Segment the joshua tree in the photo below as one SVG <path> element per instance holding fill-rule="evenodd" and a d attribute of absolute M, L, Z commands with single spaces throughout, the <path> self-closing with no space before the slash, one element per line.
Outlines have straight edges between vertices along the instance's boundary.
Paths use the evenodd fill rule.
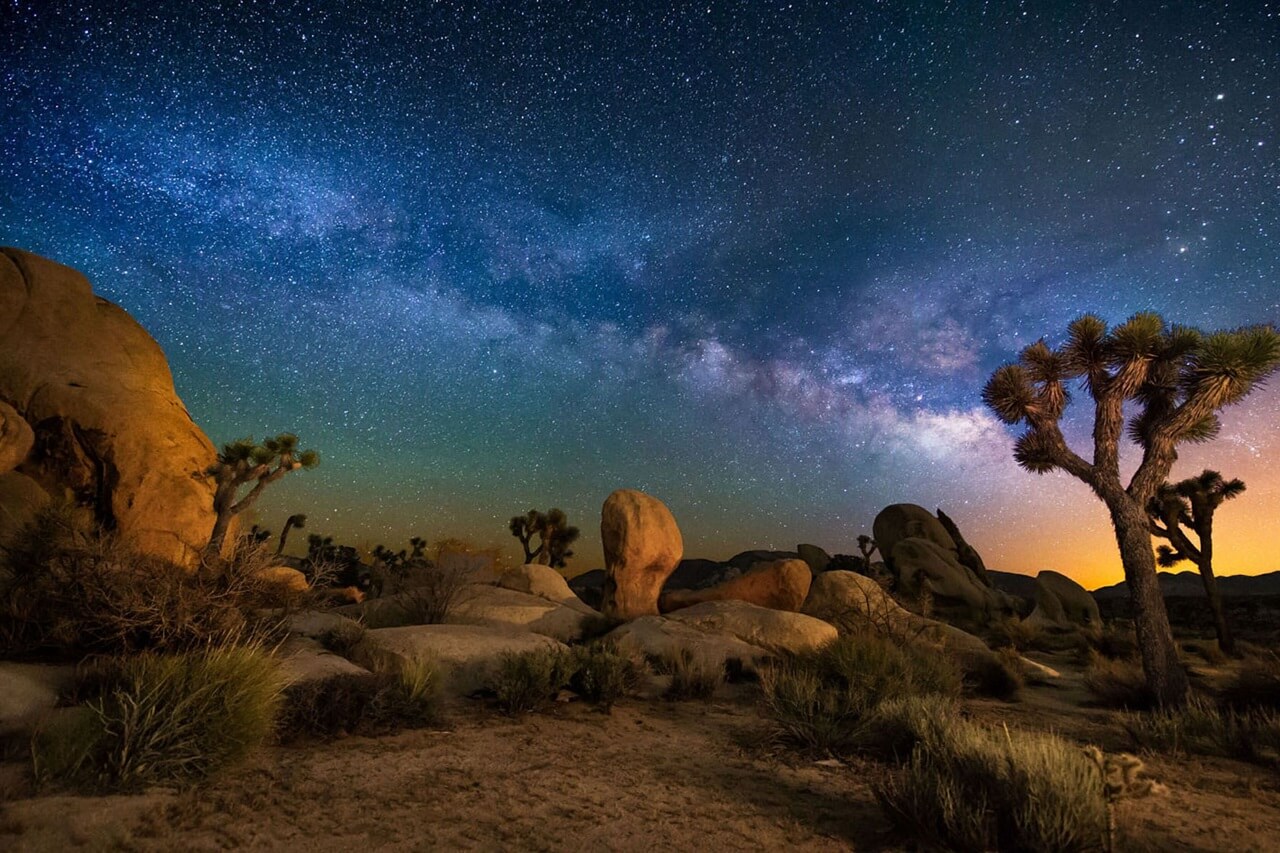
<path fill-rule="evenodd" d="M 295 514 L 288 517 L 280 535 L 276 552 L 277 557 L 282 554 L 286 544 L 288 536 L 291 531 L 295 527 L 301 529 L 305 528 L 307 517 L 305 514 Z"/>
<path fill-rule="evenodd" d="M 554 508 L 545 513 L 532 509 L 522 516 L 513 516 L 509 523 L 509 530 L 520 542 L 524 552 L 525 564 L 536 562 L 556 568 L 564 567 L 568 557 L 572 556 L 569 546 L 580 537 L 580 529 L 568 524 L 566 514 L 558 508 Z M 535 534 L 540 539 L 537 548 L 531 548 L 531 542 Z"/>
<path fill-rule="evenodd" d="M 320 460 L 315 450 L 297 451 L 298 440 L 295 435 L 284 433 L 259 444 L 249 437 L 224 445 L 215 462 L 205 473 L 215 480 L 214 510 L 216 518 L 205 554 L 216 556 L 220 553 L 232 518 L 252 506 L 266 487 L 294 469 L 315 467 Z M 240 496 L 241 488 L 252 483 L 248 492 Z"/>
<path fill-rule="evenodd" d="M 1021 466 L 1037 474 L 1062 469 L 1086 483 L 1109 509 L 1131 598 L 1148 689 L 1160 704 L 1184 704 L 1188 689 L 1187 675 L 1179 662 L 1157 577 L 1147 505 L 1170 473 L 1180 443 L 1210 440 L 1220 429 L 1217 411 L 1241 400 L 1280 365 L 1280 335 L 1268 325 L 1209 333 L 1165 323 L 1157 313 L 1139 313 L 1113 329 L 1095 315 L 1085 315 L 1069 324 L 1067 343 L 1053 350 L 1042 340 L 1024 349 L 1018 362 L 998 368 L 983 389 L 983 401 L 1007 424 L 1025 423 L 1029 429 L 1017 439 L 1013 455 Z M 1093 460 L 1080 456 L 1068 446 L 1060 425 L 1069 397 L 1065 382 L 1079 377 L 1093 402 Z M 1126 428 L 1125 403 L 1133 406 L 1127 434 L 1140 447 L 1142 458 L 1127 485 L 1122 482 L 1119 467 L 1119 447 Z"/>
<path fill-rule="evenodd" d="M 871 566 L 871 554 L 876 551 L 878 546 L 870 536 L 863 534 L 857 537 L 857 544 L 861 556 L 864 573 L 869 573 Z"/>
<path fill-rule="evenodd" d="M 1212 566 L 1213 554 L 1212 529 L 1215 510 L 1225 501 L 1235 498 L 1245 491 L 1245 483 L 1237 478 L 1227 481 L 1216 471 L 1206 470 L 1199 475 L 1174 484 L 1163 483 L 1148 504 L 1153 534 L 1172 544 L 1158 546 L 1157 561 L 1161 567 L 1171 567 L 1184 560 L 1189 560 L 1198 567 L 1212 613 L 1220 649 L 1229 654 L 1234 653 L 1234 641 L 1226 619 Z M 1183 526 L 1195 534 L 1197 543 L 1193 544 Z"/>

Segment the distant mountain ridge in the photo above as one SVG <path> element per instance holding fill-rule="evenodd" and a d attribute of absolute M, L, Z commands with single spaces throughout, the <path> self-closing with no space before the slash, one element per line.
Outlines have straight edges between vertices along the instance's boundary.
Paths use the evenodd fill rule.
<path fill-rule="evenodd" d="M 1280 570 L 1253 576 L 1245 575 L 1218 576 L 1218 585 L 1221 595 L 1225 597 L 1280 595 Z M 1159 581 L 1163 595 L 1170 596 L 1205 597 L 1203 582 L 1198 572 L 1189 570 L 1181 572 L 1159 572 Z M 1095 598 L 1116 598 L 1129 596 L 1127 582 L 1122 582 L 1092 590 Z"/>

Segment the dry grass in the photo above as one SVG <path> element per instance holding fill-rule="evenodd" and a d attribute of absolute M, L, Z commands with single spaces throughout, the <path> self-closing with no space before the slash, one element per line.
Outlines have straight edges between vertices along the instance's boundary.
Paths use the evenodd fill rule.
<path fill-rule="evenodd" d="M 1268 709 L 1236 710 L 1222 709 L 1204 697 L 1194 695 L 1185 707 L 1174 710 L 1160 710 L 1148 713 L 1131 713 L 1123 716 L 1121 722 L 1137 747 L 1145 750 L 1180 755 L 1196 754 L 1233 758 L 1273 766 L 1280 760 L 1280 714 Z"/>
<path fill-rule="evenodd" d="M 1091 652 L 1089 664 L 1084 677 L 1084 686 L 1105 707 L 1134 710 L 1150 707 L 1152 701 L 1141 664 L 1132 660 L 1107 658 Z"/>
<path fill-rule="evenodd" d="M 1280 655 L 1273 651 L 1263 651 L 1246 657 L 1234 675 L 1222 689 L 1221 696 L 1224 703 L 1236 709 L 1262 708 L 1280 711 Z"/>
<path fill-rule="evenodd" d="M 709 701 L 726 678 L 724 666 L 714 665 L 696 657 L 688 648 L 680 647 L 666 657 L 663 662 L 663 669 L 670 674 L 671 682 L 664 695 L 671 700 L 694 700 Z"/>
<path fill-rule="evenodd" d="M 521 653 L 506 653 L 502 655 L 488 685 L 500 710 L 510 716 L 537 710 L 548 704 L 560 690 L 567 686 L 573 673 L 572 657 L 554 649 L 540 649 Z"/>
<path fill-rule="evenodd" d="M 441 718 L 440 680 L 437 667 L 427 660 L 415 659 L 409 662 L 397 664 L 394 669 L 366 674 L 356 674 L 300 683 L 286 688 L 283 706 L 276 725 L 277 739 L 286 743 L 306 737 L 325 739 L 351 734 L 374 736 L 436 724 Z"/>
<path fill-rule="evenodd" d="M 605 641 L 596 641 L 574 648 L 573 653 L 573 673 L 569 681 L 570 687 L 584 699 L 607 710 L 618 700 L 637 689 L 644 677 L 646 669 L 642 661 L 619 650 L 615 644 Z"/>

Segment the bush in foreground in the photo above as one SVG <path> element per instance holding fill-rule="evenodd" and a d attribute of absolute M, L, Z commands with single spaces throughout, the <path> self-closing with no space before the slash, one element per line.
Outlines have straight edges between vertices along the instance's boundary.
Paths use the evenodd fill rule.
<path fill-rule="evenodd" d="M 1152 703 L 1152 695 L 1148 689 L 1143 669 L 1138 662 L 1128 659 L 1111 659 L 1091 651 L 1089 664 L 1084 677 L 1084 687 L 1103 705 L 1110 708 L 1129 709 L 1140 709 L 1150 707 Z"/>
<path fill-rule="evenodd" d="M 664 669 L 670 673 L 671 682 L 665 693 L 666 698 L 673 700 L 685 700 L 694 699 L 708 702 L 725 679 L 725 671 L 723 667 L 708 662 L 698 657 L 688 648 L 681 646 L 663 660 Z"/>
<path fill-rule="evenodd" d="M 876 797 L 898 828 L 942 849 L 965 851 L 1009 850 L 1070 851 L 1095 849 L 1103 844 L 1108 825 L 1107 804 L 1099 766 L 1078 747 L 1053 736 L 1005 729 L 988 729 L 956 717 L 934 720 L 902 769 L 888 775 L 875 786 Z"/>
<path fill-rule="evenodd" d="M 562 689 L 568 684 L 573 672 L 571 657 L 558 650 L 549 648 L 519 653 L 505 653 L 500 658 L 496 670 L 488 683 L 499 709 L 510 716 L 533 711 L 546 705 Z"/>
<path fill-rule="evenodd" d="M 574 692 L 586 700 L 607 710 L 620 698 L 637 689 L 644 676 L 645 671 L 643 665 L 633 657 L 620 651 L 614 643 L 603 641 L 598 641 L 574 648 L 573 656 L 573 671 L 569 683 Z"/>
<path fill-rule="evenodd" d="M 1183 708 L 1125 715 L 1121 722 L 1137 747 L 1148 750 L 1184 755 L 1191 754 L 1225 757 L 1265 764 L 1280 763 L 1280 714 L 1266 709 L 1237 710 L 1221 709 L 1203 697 L 1193 696 Z"/>
<path fill-rule="evenodd" d="M 378 735 L 394 732 L 404 728 L 417 728 L 434 724 L 440 719 L 439 679 L 437 669 L 430 661 L 415 659 L 392 669 L 299 683 L 287 688 L 277 727 L 277 737 L 283 743 L 306 737 L 330 738 L 346 734 Z"/>
<path fill-rule="evenodd" d="M 38 732 L 32 742 L 32 757 L 37 779 L 119 789 L 131 789 L 159 783 L 185 784 L 198 781 L 242 759 L 272 735 L 281 699 L 281 683 L 275 663 L 261 647 L 249 645 L 216 647 L 170 655 L 144 654 L 121 659 L 98 670 L 100 695 L 63 716 L 59 722 Z"/>

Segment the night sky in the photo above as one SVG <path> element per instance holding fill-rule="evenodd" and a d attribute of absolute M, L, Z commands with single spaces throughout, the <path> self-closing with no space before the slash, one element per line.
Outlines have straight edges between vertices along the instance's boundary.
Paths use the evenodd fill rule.
<path fill-rule="evenodd" d="M 1056 344 L 1071 317 L 1090 310 L 1116 322 L 1141 309 L 1207 328 L 1280 320 L 1280 3 L 664 3 L 92 2 L 0 1 L 0 240 L 75 266 L 154 334 L 169 356 L 180 395 L 214 442 L 290 429 L 322 453 L 322 466 L 273 485 L 260 504 L 268 527 L 307 511 L 310 530 L 361 543 L 460 535 L 515 551 L 504 521 L 532 507 L 562 506 L 585 532 L 573 570 L 599 566 L 598 506 L 615 487 L 643 488 L 675 512 L 690 556 L 725 557 L 742 549 L 812 542 L 847 553 L 884 504 L 906 501 L 947 509 L 993 569 L 1066 571 L 1090 586 L 1120 577 L 1106 511 L 1077 480 L 1020 472 L 1009 455 L 1013 434 L 982 408 L 978 393 L 989 371 L 1044 334 Z M 1280 383 L 1228 411 L 1221 439 L 1183 455 L 1175 477 L 1212 465 L 1247 482 L 1248 492 L 1218 513 L 1219 571 L 1276 570 Z M 1080 449 L 1089 424 L 1077 418 L 1072 433 Z"/>

